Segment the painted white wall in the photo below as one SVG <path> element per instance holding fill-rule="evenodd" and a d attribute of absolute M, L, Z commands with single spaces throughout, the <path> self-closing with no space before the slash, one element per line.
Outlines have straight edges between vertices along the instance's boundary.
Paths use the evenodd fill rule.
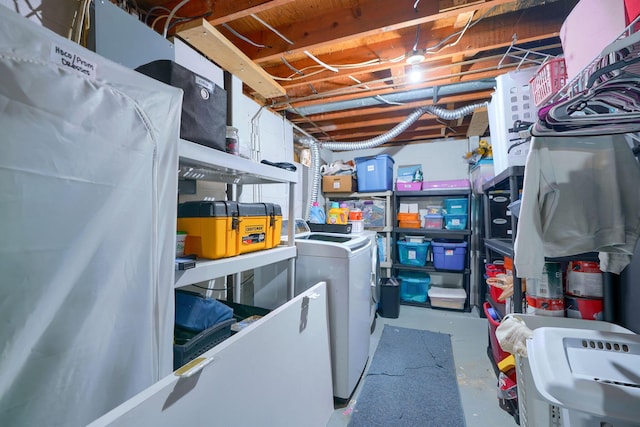
<path fill-rule="evenodd" d="M 445 139 L 429 142 L 381 148 L 341 152 L 333 152 L 332 161 L 341 160 L 352 160 L 358 157 L 376 156 L 385 153 L 394 159 L 394 178 L 395 178 L 398 166 L 407 165 L 421 164 L 425 181 L 462 179 L 468 177 L 468 166 L 463 157 L 469 149 L 469 143 L 468 139 L 454 140 Z"/>
<path fill-rule="evenodd" d="M 293 126 L 281 116 L 267 110 L 248 97 L 242 94 L 242 83 L 234 76 L 232 82 L 232 109 L 231 113 L 233 126 L 237 128 L 240 140 L 240 154 L 253 159 L 258 162 L 264 159 L 273 162 L 286 162 L 293 163 Z M 263 185 L 244 186 L 238 200 L 245 202 L 269 202 L 279 204 L 282 208 L 284 217 L 288 219 L 288 184 L 267 184 Z M 301 185 L 296 187 L 296 215 L 301 212 L 303 191 Z M 299 174 L 299 181 L 302 182 L 302 178 Z"/>

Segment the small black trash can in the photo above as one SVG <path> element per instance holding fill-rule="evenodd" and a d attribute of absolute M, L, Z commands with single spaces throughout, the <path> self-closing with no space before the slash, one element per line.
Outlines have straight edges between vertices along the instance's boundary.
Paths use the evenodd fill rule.
<path fill-rule="evenodd" d="M 379 315 L 386 318 L 398 318 L 400 309 L 400 285 L 396 278 L 386 278 L 381 281 L 380 300 L 378 310 Z"/>

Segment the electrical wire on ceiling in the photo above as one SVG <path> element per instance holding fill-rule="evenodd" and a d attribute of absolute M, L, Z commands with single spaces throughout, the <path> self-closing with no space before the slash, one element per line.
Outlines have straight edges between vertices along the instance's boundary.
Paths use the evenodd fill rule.
<path fill-rule="evenodd" d="M 236 31 L 227 24 L 223 22 L 222 26 L 228 30 L 235 36 L 244 41 L 250 44 L 255 47 L 262 48 L 271 48 L 271 46 L 266 45 L 254 42 Z"/>
<path fill-rule="evenodd" d="M 375 98 L 379 100 L 385 104 L 390 105 L 406 105 L 406 104 L 402 102 L 390 101 L 384 98 L 383 96 L 379 95 L 375 95 Z"/>
<path fill-rule="evenodd" d="M 303 52 L 310 58 L 328 70 L 337 73 L 340 71 L 338 69 L 327 64 L 323 62 L 316 57 L 308 51 L 306 50 Z"/>
<path fill-rule="evenodd" d="M 449 36 L 434 46 L 424 49 L 425 53 L 431 54 L 435 54 L 440 52 L 446 48 L 454 46 L 458 43 L 469 28 L 471 28 L 472 18 L 473 20 L 473 13 L 469 18 L 469 19 L 464 28 L 460 31 Z M 456 36 L 457 34 L 458 38 L 454 42 L 447 44 L 443 46 L 442 45 L 452 38 Z M 474 24 L 480 21 L 483 18 L 479 18 Z"/>
<path fill-rule="evenodd" d="M 481 16 L 476 20 L 472 22 L 473 14 L 469 19 L 469 20 L 463 29 L 457 32 L 450 35 L 444 39 L 434 46 L 425 49 L 425 53 L 433 54 L 438 53 L 444 49 L 453 46 L 458 43 L 467 30 L 478 24 L 480 22 L 492 12 L 496 7 L 495 5 L 489 9 Z M 447 41 L 456 36 L 459 38 L 453 43 L 443 46 Z M 439 49 L 435 51 L 434 49 Z"/>
<path fill-rule="evenodd" d="M 154 12 L 157 10 L 161 10 L 162 11 L 167 12 L 167 17 L 171 10 L 166 7 L 162 6 L 155 6 L 146 11 L 144 22 L 147 26 L 149 18 L 152 14 Z"/>
<path fill-rule="evenodd" d="M 314 65 L 298 69 L 294 67 L 282 56 L 281 59 L 286 66 L 295 72 L 287 77 L 281 77 L 270 75 L 274 80 L 287 81 L 294 81 L 309 77 L 318 74 L 327 70 L 327 68 L 323 65 Z M 366 66 L 384 64 L 385 61 L 378 59 L 372 59 L 364 62 L 351 64 L 331 65 L 330 66 L 338 70 L 348 70 L 366 67 Z M 317 71 L 311 73 L 305 74 L 306 70 L 316 69 Z M 392 59 L 385 62 L 397 62 L 397 59 Z M 403 55 L 400 60 L 405 56 Z"/>
<path fill-rule="evenodd" d="M 211 16 L 213 12 L 210 11 L 199 15 L 188 17 L 177 18 L 169 25 L 169 29 L 171 29 L 177 25 L 178 25 L 185 22 L 192 21 L 190 20 L 205 18 Z"/>
<path fill-rule="evenodd" d="M 418 47 L 420 31 L 420 25 L 417 25 L 416 28 L 416 37 L 415 42 L 413 46 L 413 51 L 417 51 Z"/>
<path fill-rule="evenodd" d="M 352 80 L 356 82 L 359 86 L 361 86 L 365 89 L 369 90 L 371 88 L 366 84 L 364 84 L 359 80 L 358 79 L 351 75 L 347 76 Z"/>
<path fill-rule="evenodd" d="M 167 36 L 169 26 L 171 21 L 179 9 L 192 0 L 183 0 L 175 6 L 171 11 L 168 16 L 165 23 L 164 29 L 162 34 L 165 39 Z"/>
<path fill-rule="evenodd" d="M 302 76 L 304 76 L 304 72 L 301 71 L 292 66 L 284 57 L 285 56 L 281 56 L 281 61 L 290 69 L 296 74 Z"/>
<path fill-rule="evenodd" d="M 263 20 L 256 15 L 255 14 L 251 14 L 250 16 L 266 27 L 283 40 L 289 44 L 292 45 L 295 43 L 287 38 L 273 27 Z"/>

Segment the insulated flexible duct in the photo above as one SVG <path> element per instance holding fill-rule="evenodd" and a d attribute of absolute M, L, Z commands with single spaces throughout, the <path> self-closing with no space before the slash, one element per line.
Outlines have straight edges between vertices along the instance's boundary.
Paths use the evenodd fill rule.
<path fill-rule="evenodd" d="M 311 156 L 311 168 L 312 180 L 310 200 L 307 212 L 317 199 L 320 185 L 320 154 L 319 145 L 330 150 L 343 151 L 365 149 L 373 148 L 391 140 L 399 135 L 421 117 L 424 113 L 428 112 L 445 120 L 453 120 L 471 114 L 474 110 L 486 106 L 486 103 L 479 103 L 466 106 L 453 110 L 449 110 L 436 106 L 427 106 L 421 107 L 415 110 L 400 123 L 386 133 L 367 140 L 356 142 L 332 142 L 322 143 L 311 137 L 300 138 L 298 142 L 310 148 Z"/>
<path fill-rule="evenodd" d="M 313 179 L 312 178 L 311 199 L 312 201 L 309 205 L 308 212 L 310 212 L 310 208 L 313 204 L 314 201 L 317 201 L 320 183 L 320 151 L 319 146 L 313 138 L 309 138 L 310 142 L 309 146 L 311 155 L 311 172 Z"/>

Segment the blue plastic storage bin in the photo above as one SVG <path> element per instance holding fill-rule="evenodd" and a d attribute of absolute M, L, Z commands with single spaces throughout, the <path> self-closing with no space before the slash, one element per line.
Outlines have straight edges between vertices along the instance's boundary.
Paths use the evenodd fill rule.
<path fill-rule="evenodd" d="M 433 240 L 432 244 L 433 262 L 435 269 L 454 270 L 459 271 L 464 270 L 467 246 L 467 242 L 465 241 L 460 242 L 440 241 Z"/>
<path fill-rule="evenodd" d="M 447 214 L 468 214 L 468 198 L 448 198 L 444 200 L 444 209 Z"/>
<path fill-rule="evenodd" d="M 462 230 L 466 229 L 467 221 L 467 214 L 445 214 L 444 216 L 445 228 L 449 230 Z"/>
<path fill-rule="evenodd" d="M 397 276 L 400 281 L 400 296 L 401 300 L 411 302 L 418 302 L 422 303 L 426 302 L 430 283 L 430 278 L 429 273 L 409 271 L 401 271 Z"/>
<path fill-rule="evenodd" d="M 371 192 L 393 190 L 393 168 L 394 160 L 389 155 L 383 154 L 378 156 L 368 157 L 363 157 L 355 158 L 358 187 L 358 192 Z"/>
<path fill-rule="evenodd" d="M 397 241 L 399 260 L 402 265 L 422 266 L 426 265 L 427 255 L 430 242 L 421 243 L 415 242 Z"/>

